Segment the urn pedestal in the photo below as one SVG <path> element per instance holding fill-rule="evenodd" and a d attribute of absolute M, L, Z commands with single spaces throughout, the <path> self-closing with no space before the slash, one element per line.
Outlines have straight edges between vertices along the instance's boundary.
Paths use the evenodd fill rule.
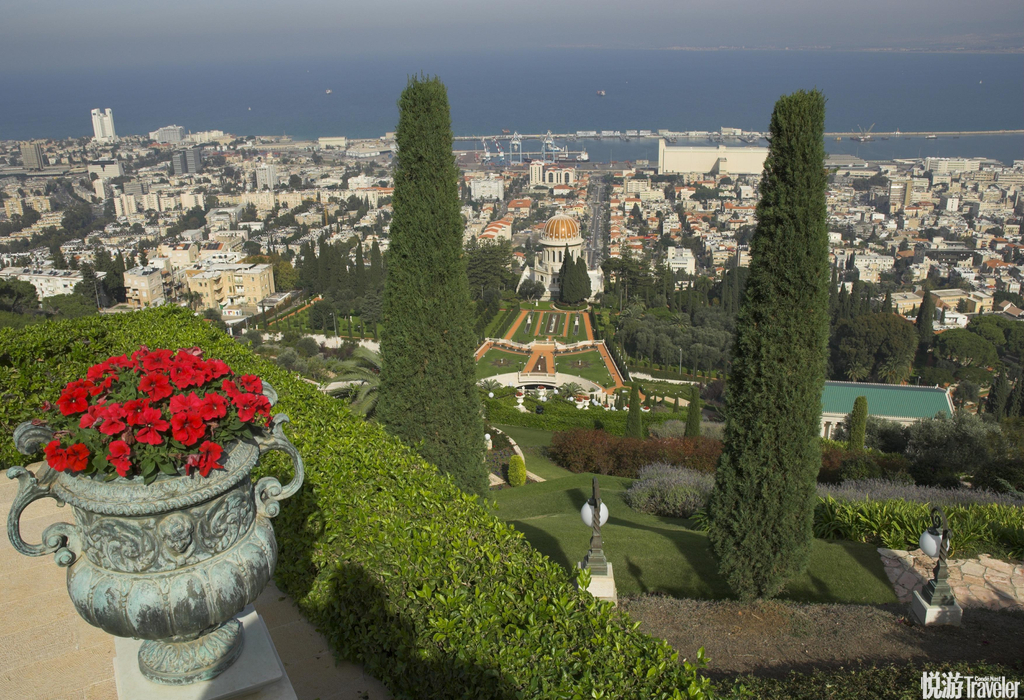
<path fill-rule="evenodd" d="M 287 416 L 277 415 L 269 429 L 253 440 L 234 442 L 225 453 L 224 468 L 212 471 L 208 477 L 184 476 L 162 478 L 146 486 L 141 477 L 106 482 L 53 470 L 45 463 L 8 469 L 7 476 L 19 480 L 19 489 L 8 516 L 8 535 L 17 552 L 30 556 L 53 554 L 57 565 L 67 568 L 67 591 L 79 614 L 88 622 L 114 636 L 144 640 L 138 651 L 138 666 L 145 678 L 160 684 L 183 685 L 214 678 L 236 661 L 243 647 L 242 625 L 234 617 L 256 599 L 271 577 L 277 560 L 277 548 L 270 520 L 279 513 L 279 502 L 297 492 L 303 481 L 303 459 L 282 431 Z M 57 523 L 45 529 L 40 544 L 27 544 L 21 537 L 19 519 L 26 506 L 43 497 L 71 506 L 75 523 Z M 261 455 L 276 449 L 291 455 L 296 475 L 285 488 L 272 476 L 253 484 L 250 473 Z M 52 436 L 46 427 L 24 422 L 15 432 L 15 445 L 23 454 L 32 455 Z M 274 401 L 277 397 L 267 385 L 265 393 Z"/>

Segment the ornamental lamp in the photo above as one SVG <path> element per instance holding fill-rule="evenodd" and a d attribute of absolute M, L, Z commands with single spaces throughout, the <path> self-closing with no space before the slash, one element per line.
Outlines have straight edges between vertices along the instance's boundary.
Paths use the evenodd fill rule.
<path fill-rule="evenodd" d="M 932 579 L 927 584 L 922 591 L 914 591 L 911 602 L 911 611 L 915 620 L 924 625 L 959 625 L 962 617 L 962 609 L 957 603 L 954 593 L 947 580 L 947 560 L 950 548 L 950 531 L 947 519 L 942 509 L 936 506 L 931 509 L 930 517 L 931 525 L 920 535 L 919 544 L 925 555 L 937 559 Z"/>

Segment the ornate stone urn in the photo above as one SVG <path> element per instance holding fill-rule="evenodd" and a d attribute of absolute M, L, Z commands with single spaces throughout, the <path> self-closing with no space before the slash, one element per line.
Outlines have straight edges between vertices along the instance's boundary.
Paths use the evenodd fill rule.
<path fill-rule="evenodd" d="M 252 440 L 233 442 L 225 452 L 224 467 L 201 479 L 198 475 L 160 478 L 146 486 L 141 477 L 104 481 L 52 470 L 45 462 L 7 469 L 7 477 L 19 480 L 19 489 L 8 516 L 8 536 L 17 551 L 28 556 L 54 555 L 57 565 L 67 568 L 67 590 L 81 617 L 112 635 L 145 640 L 137 656 L 142 675 L 157 683 L 183 685 L 214 678 L 237 660 L 243 645 L 242 625 L 234 617 L 257 598 L 272 576 L 278 553 L 270 519 L 279 514 L 279 502 L 296 493 L 303 483 L 303 460 L 281 429 L 288 418 L 279 413 L 268 430 Z M 18 522 L 27 505 L 44 497 L 72 507 L 75 524 L 57 523 L 45 529 L 40 545 L 23 541 Z M 295 475 L 287 487 L 271 476 L 252 484 L 251 473 L 260 456 L 275 449 L 292 457 Z M 16 449 L 29 456 L 53 436 L 48 428 L 27 422 L 15 429 Z M 277 395 L 264 383 L 264 393 L 274 404 Z"/>

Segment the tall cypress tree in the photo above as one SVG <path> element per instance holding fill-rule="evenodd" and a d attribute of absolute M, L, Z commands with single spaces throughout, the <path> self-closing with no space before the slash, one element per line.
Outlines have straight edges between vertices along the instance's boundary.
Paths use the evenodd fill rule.
<path fill-rule="evenodd" d="M 559 274 L 559 301 L 565 303 L 569 303 L 569 298 L 572 291 L 574 272 L 574 266 L 569 251 L 567 243 L 564 249 L 562 263 Z"/>
<path fill-rule="evenodd" d="M 701 418 L 699 393 L 696 385 L 691 385 L 691 392 L 686 421 L 684 436 L 688 438 L 701 436 Z"/>
<path fill-rule="evenodd" d="M 823 135 L 825 100 L 821 93 L 800 91 L 777 101 L 770 124 L 770 146 L 760 187 L 762 196 L 757 208 L 757 228 L 751 244 L 751 261 L 744 301 L 737 318 L 725 444 L 710 505 L 711 527 L 708 535 L 719 561 L 719 570 L 742 599 L 777 595 L 790 577 L 805 568 L 811 548 L 816 479 L 820 466 L 819 431 L 828 342 L 829 275 Z"/>
<path fill-rule="evenodd" d="M 639 396 L 639 392 L 636 384 L 634 383 L 631 389 L 629 398 L 627 420 L 626 418 L 625 436 L 643 439 L 643 430 L 641 414 L 641 402 Z"/>
<path fill-rule="evenodd" d="M 377 241 L 375 240 L 372 245 L 370 253 L 370 261 L 368 282 L 370 291 L 379 291 L 383 283 L 384 274 L 383 269 L 383 258 Z"/>
<path fill-rule="evenodd" d="M 918 311 L 916 323 L 919 339 L 919 346 L 923 351 L 927 351 L 931 346 L 934 330 L 933 326 L 935 314 L 935 307 L 934 300 L 930 292 L 925 290 L 923 299 Z"/>
<path fill-rule="evenodd" d="M 855 400 L 850 416 L 849 450 L 863 450 L 866 434 L 866 425 L 868 414 L 868 405 L 866 396 L 859 396 Z"/>
<path fill-rule="evenodd" d="M 586 262 L 582 253 L 577 259 L 576 264 L 577 302 L 585 301 L 589 299 L 592 293 L 592 289 Z"/>
<path fill-rule="evenodd" d="M 380 389 L 377 416 L 388 430 L 411 444 L 417 444 L 421 454 L 450 476 L 466 492 L 482 493 L 487 486 L 483 434 L 475 376 L 474 352 L 476 344 L 462 244 L 463 227 L 458 190 L 458 172 L 452 151 L 453 138 L 446 88 L 438 78 L 411 78 L 399 101 L 400 116 L 396 134 L 398 154 L 394 172 L 393 217 L 383 304 Z"/>

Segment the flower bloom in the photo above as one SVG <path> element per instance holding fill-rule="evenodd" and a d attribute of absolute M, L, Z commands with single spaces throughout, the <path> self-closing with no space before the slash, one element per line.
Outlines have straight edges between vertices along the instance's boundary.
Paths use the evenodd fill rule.
<path fill-rule="evenodd" d="M 204 396 L 199 407 L 200 416 L 205 420 L 214 420 L 224 417 L 227 413 L 227 405 L 224 397 L 211 391 Z"/>
<path fill-rule="evenodd" d="M 191 411 L 198 411 L 203 402 L 193 391 L 188 394 L 179 394 L 172 397 L 169 404 L 171 413 L 174 414 Z"/>
<path fill-rule="evenodd" d="M 247 392 L 255 394 L 261 394 L 263 390 L 262 379 L 256 375 L 244 375 L 239 378 L 239 382 L 244 390 Z"/>
<path fill-rule="evenodd" d="M 135 426 L 139 424 L 142 412 L 149 407 L 149 399 L 142 399 L 140 400 L 131 400 L 124 403 L 123 407 L 126 413 L 126 422 L 130 425 Z"/>
<path fill-rule="evenodd" d="M 114 435 L 122 432 L 126 429 L 127 425 L 125 421 L 127 414 L 123 407 L 117 403 L 112 403 L 106 407 L 103 413 L 103 421 L 99 428 L 100 432 L 106 435 Z"/>
<path fill-rule="evenodd" d="M 170 376 L 171 380 L 178 389 L 182 390 L 190 386 L 197 385 L 202 381 L 203 377 L 202 373 L 197 373 L 195 367 L 190 364 L 175 362 L 170 371 Z"/>
<path fill-rule="evenodd" d="M 105 402 L 101 401 L 94 406 L 90 406 L 82 416 L 79 423 L 79 428 L 86 429 L 94 426 L 97 421 L 101 420 L 106 409 Z"/>
<path fill-rule="evenodd" d="M 223 448 L 218 444 L 210 441 L 206 441 L 199 447 L 199 453 L 191 455 L 186 463 L 186 469 L 189 474 L 193 468 L 199 471 L 200 476 L 207 477 L 212 469 L 223 469 L 223 465 L 217 464 L 223 453 Z"/>
<path fill-rule="evenodd" d="M 268 399 L 261 394 L 245 393 L 233 397 L 233 401 L 238 410 L 239 419 L 243 422 L 251 422 L 257 414 L 269 418 L 271 406 Z"/>
<path fill-rule="evenodd" d="M 108 450 L 107 461 L 113 465 L 120 477 L 127 477 L 131 471 L 132 465 L 129 458 L 131 451 L 131 447 L 124 441 L 120 440 L 116 440 L 110 443 Z"/>
<path fill-rule="evenodd" d="M 57 402 L 59 408 L 62 414 L 66 416 L 84 412 L 88 407 L 88 400 L 89 390 L 93 388 L 93 382 L 86 380 L 77 380 L 70 383 L 66 386 Z"/>
<path fill-rule="evenodd" d="M 209 381 L 231 373 L 229 366 L 221 360 L 217 359 L 211 359 L 205 362 L 204 367 L 205 381 Z"/>
<path fill-rule="evenodd" d="M 74 472 L 79 472 L 87 469 L 90 454 L 85 444 L 77 443 L 65 449 L 60 448 L 59 440 L 52 440 L 44 449 L 48 465 L 56 471 L 62 471 L 70 470 Z"/>
<path fill-rule="evenodd" d="M 236 384 L 232 380 L 225 379 L 222 383 L 222 389 L 227 395 L 233 399 L 240 395 L 241 392 L 238 389 Z"/>
<path fill-rule="evenodd" d="M 149 407 L 141 412 L 136 438 L 139 442 L 152 445 L 160 445 L 163 441 L 163 437 L 160 433 L 164 432 L 170 427 L 170 423 L 163 419 L 160 410 L 155 408 Z"/>
<path fill-rule="evenodd" d="M 174 438 L 186 446 L 190 446 L 196 443 L 205 434 L 206 426 L 201 417 L 197 412 L 188 412 L 178 413 L 173 415 L 171 421 L 172 434 Z"/>
<path fill-rule="evenodd" d="M 154 373 L 150 373 L 143 376 L 139 383 L 138 387 L 140 391 L 148 396 L 150 400 L 155 402 L 172 395 L 173 390 L 167 377 L 161 374 Z"/>
<path fill-rule="evenodd" d="M 171 360 L 172 354 L 170 350 L 163 349 L 159 349 L 147 353 L 143 358 L 142 365 L 146 372 L 168 371 L 171 367 Z"/>

